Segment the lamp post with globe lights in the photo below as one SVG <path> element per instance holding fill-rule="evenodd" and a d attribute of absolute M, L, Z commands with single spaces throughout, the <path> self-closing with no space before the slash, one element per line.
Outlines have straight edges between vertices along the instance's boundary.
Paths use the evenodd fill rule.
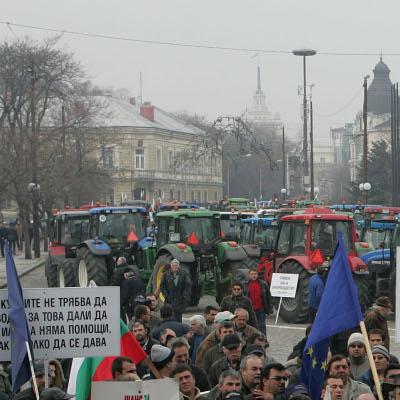
<path fill-rule="evenodd" d="M 363 201 L 365 205 L 368 203 L 368 193 L 371 189 L 371 184 L 368 182 L 364 182 L 366 183 L 360 183 L 359 186 L 359 190 L 362 192 L 363 196 Z"/>
<path fill-rule="evenodd" d="M 282 202 L 284 203 L 286 199 L 287 190 L 286 188 L 282 188 L 280 191 L 282 196 Z"/>
<path fill-rule="evenodd" d="M 306 85 L 306 57 L 310 56 L 314 56 L 317 52 L 316 50 L 307 48 L 299 48 L 301 49 L 296 49 L 291 52 L 295 55 L 303 57 L 303 160 L 304 158 L 303 172 L 304 176 L 308 176 L 308 149 L 307 126 L 307 108 Z"/>

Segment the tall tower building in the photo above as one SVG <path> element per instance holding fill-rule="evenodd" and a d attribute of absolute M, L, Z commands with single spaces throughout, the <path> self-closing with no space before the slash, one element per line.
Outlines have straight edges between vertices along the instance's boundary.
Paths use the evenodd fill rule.
<path fill-rule="evenodd" d="M 251 107 L 246 110 L 243 117 L 246 121 L 257 124 L 263 125 L 280 127 L 282 123 L 280 119 L 279 113 L 272 114 L 269 110 L 266 104 L 266 96 L 261 86 L 261 73 L 259 65 L 257 71 L 257 87 L 255 92 L 253 96 L 253 103 Z"/>

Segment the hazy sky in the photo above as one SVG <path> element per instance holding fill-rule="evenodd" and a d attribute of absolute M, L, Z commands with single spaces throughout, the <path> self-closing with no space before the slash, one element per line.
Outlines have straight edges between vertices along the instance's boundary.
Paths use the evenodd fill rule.
<path fill-rule="evenodd" d="M 400 8 L 398 1 L 338 0 L 334 1 L 318 0 L 201 0 L 197 1 L 183 0 L 107 0 L 34 0 L 0 0 L 2 13 L 0 20 L 15 23 L 149 40 L 290 51 L 294 48 L 308 46 L 322 52 L 345 52 L 400 53 L 398 20 Z M 298 95 L 298 86 L 302 84 L 302 59 L 289 54 L 269 54 L 185 48 L 80 37 L 64 34 L 59 44 L 74 52 L 96 84 L 103 86 L 126 87 L 136 96 L 139 91 L 139 72 L 143 71 L 143 98 L 169 111 L 186 110 L 193 113 L 204 114 L 211 120 L 222 114 L 238 115 L 249 105 L 256 85 L 256 70 L 258 63 L 262 69 L 262 86 L 266 93 L 268 106 L 272 112 L 279 112 L 289 134 L 295 135 L 300 125 L 301 99 Z M 339 126 L 354 119 L 355 113 L 362 108 L 362 86 L 364 74 L 371 74 L 374 66 L 379 60 L 379 56 L 331 56 L 318 54 L 308 60 L 308 82 L 316 85 L 313 91 L 317 143 L 327 139 L 330 127 Z M 0 33 L 2 40 L 25 35 L 38 39 L 52 34 L 29 29 L 0 25 Z M 392 83 L 399 79 L 400 56 L 383 56 L 391 71 Z M 342 109 L 355 95 L 354 101 L 342 111 L 330 117 L 321 117 Z"/>

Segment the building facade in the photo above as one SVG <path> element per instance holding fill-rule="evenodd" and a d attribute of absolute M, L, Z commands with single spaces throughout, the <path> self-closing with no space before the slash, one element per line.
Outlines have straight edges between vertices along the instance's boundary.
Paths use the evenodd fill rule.
<path fill-rule="evenodd" d="M 188 125 L 174 116 L 147 102 L 137 106 L 134 99 L 127 100 L 110 97 L 104 97 L 105 110 L 111 115 L 97 127 L 107 133 L 105 142 L 101 144 L 99 151 L 100 162 L 108 169 L 112 178 L 112 191 L 103 194 L 103 200 L 112 204 L 119 204 L 124 201 L 132 199 L 151 201 L 166 201 L 170 200 L 187 201 L 193 201 L 203 203 L 222 199 L 222 166 L 221 157 L 217 154 L 206 154 L 195 162 L 191 159 L 181 161 L 180 153 L 193 149 L 196 143 L 201 143 L 204 132 L 196 127 Z"/>

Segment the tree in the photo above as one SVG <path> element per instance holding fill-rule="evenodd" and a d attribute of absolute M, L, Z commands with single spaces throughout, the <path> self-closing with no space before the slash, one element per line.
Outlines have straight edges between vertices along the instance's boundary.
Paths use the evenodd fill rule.
<path fill-rule="evenodd" d="M 368 155 L 368 180 L 371 185 L 371 189 L 368 194 L 368 202 L 372 204 L 390 204 L 392 195 L 391 178 L 392 174 L 391 167 L 391 156 L 388 143 L 383 139 L 373 143 Z M 357 170 L 357 178 L 356 182 L 352 183 L 350 191 L 354 201 L 361 200 L 362 194 L 359 189 L 359 183 L 363 183 L 363 164 L 361 160 Z"/>
<path fill-rule="evenodd" d="M 60 199 L 66 198 L 77 186 L 83 190 L 95 181 L 94 177 L 102 174 L 95 160 L 85 160 L 85 154 L 90 154 L 90 147 L 85 147 L 90 141 L 85 138 L 85 134 L 92 126 L 93 119 L 98 115 L 99 108 L 90 95 L 90 84 L 86 81 L 82 68 L 72 55 L 58 48 L 54 39 L 49 39 L 39 43 L 26 39 L 0 43 L 0 191 L 7 190 L 17 203 L 27 242 L 30 243 L 29 226 L 32 214 L 35 257 L 40 257 L 39 238 L 40 216 L 50 212 Z M 25 258 L 31 258 L 30 245 L 25 247 Z"/>

